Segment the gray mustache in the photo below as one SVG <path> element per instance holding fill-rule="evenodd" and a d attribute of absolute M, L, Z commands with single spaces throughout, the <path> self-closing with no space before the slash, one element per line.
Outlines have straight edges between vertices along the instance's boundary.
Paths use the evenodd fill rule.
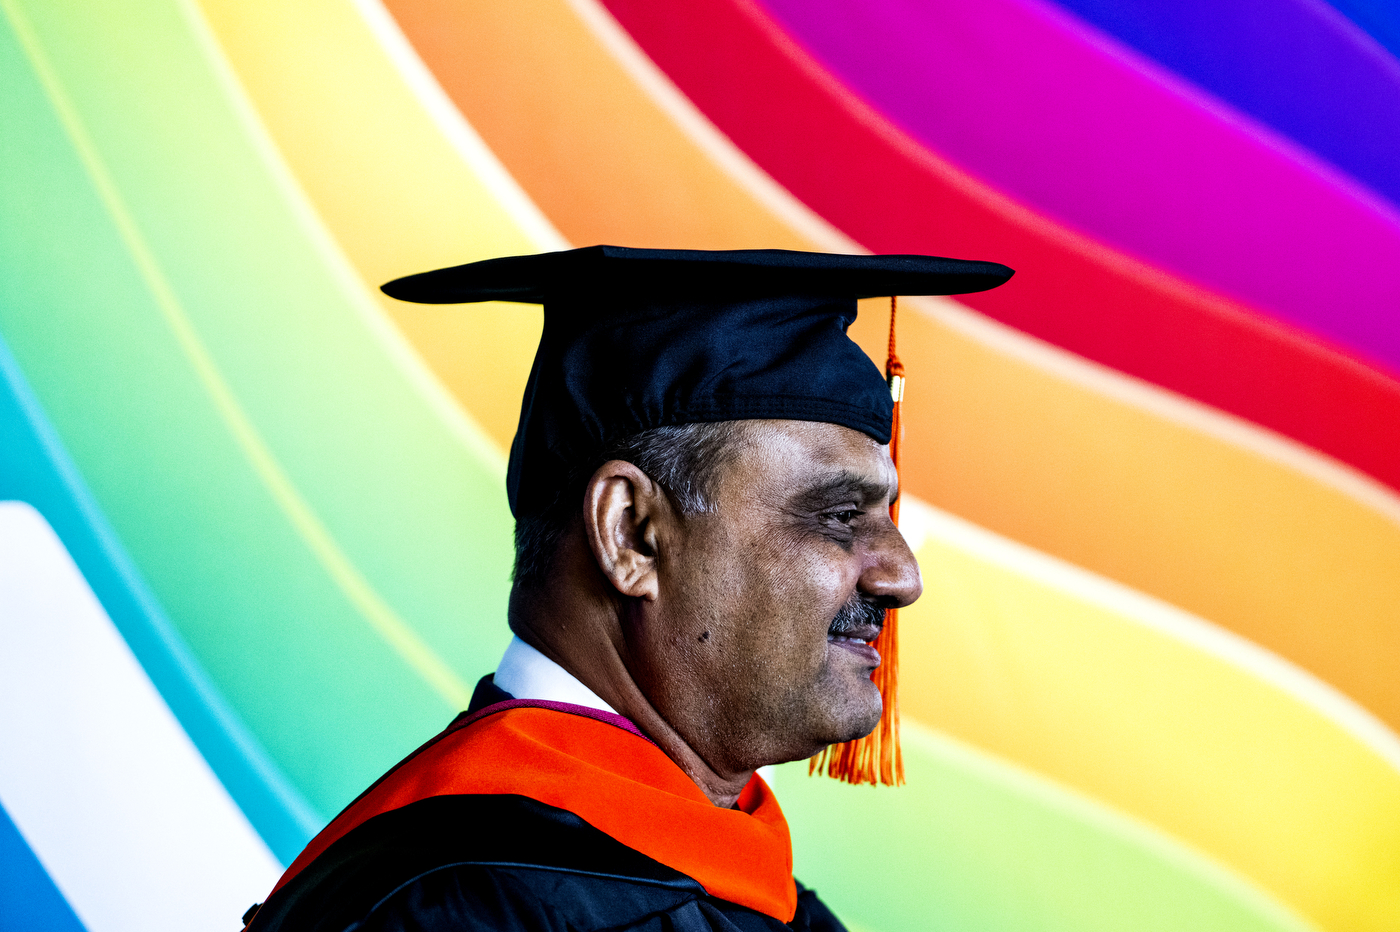
<path fill-rule="evenodd" d="M 885 610 L 856 595 L 844 605 L 836 614 L 829 628 L 828 635 L 844 636 L 864 627 L 873 626 L 882 628 L 885 620 Z"/>

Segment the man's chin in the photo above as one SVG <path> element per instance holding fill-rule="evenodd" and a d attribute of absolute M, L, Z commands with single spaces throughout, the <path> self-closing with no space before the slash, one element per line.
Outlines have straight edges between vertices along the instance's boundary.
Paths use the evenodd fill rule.
<path fill-rule="evenodd" d="M 839 706 L 840 712 L 834 717 L 832 733 L 833 737 L 826 743 L 830 744 L 856 740 L 869 734 L 878 725 L 883 709 L 882 700 L 877 687 L 870 680 L 862 680 L 855 684 L 846 701 Z"/>
<path fill-rule="evenodd" d="M 882 701 L 877 687 L 867 678 L 856 677 L 835 689 L 828 688 L 826 700 L 809 707 L 807 713 L 800 719 L 791 719 L 792 725 L 787 731 L 789 741 L 782 756 L 782 761 L 806 760 L 828 746 L 858 739 L 872 732 L 879 723 L 882 710 Z"/>
<path fill-rule="evenodd" d="M 860 739 L 871 733 L 878 724 L 880 717 L 878 709 L 873 716 L 866 716 L 858 722 L 846 722 L 840 727 L 829 731 L 821 738 L 815 741 L 804 750 L 787 759 L 791 760 L 806 760 L 819 753 L 826 747 Z"/>
<path fill-rule="evenodd" d="M 846 736 L 833 743 L 842 743 L 848 741 L 853 741 L 865 737 L 875 730 L 880 720 L 880 712 L 876 711 L 873 715 L 867 717 L 858 724 L 854 725 Z"/>

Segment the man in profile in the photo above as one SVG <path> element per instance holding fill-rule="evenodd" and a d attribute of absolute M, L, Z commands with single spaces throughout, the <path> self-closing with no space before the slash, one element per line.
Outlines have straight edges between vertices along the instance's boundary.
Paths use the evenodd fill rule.
<path fill-rule="evenodd" d="M 508 619 L 514 637 L 494 675 L 481 680 L 468 711 L 359 797 L 310 844 L 251 918 L 251 930 L 566 929 L 842 929 L 838 920 L 793 878 L 788 826 L 758 767 L 802 758 L 868 734 L 882 718 L 882 698 L 872 679 L 885 612 L 911 603 L 922 590 L 916 562 L 889 515 L 899 481 L 888 451 L 893 405 L 886 379 L 846 334 L 861 296 L 977 292 L 1003 283 L 1012 273 L 1000 265 L 916 256 L 840 256 L 774 251 L 702 252 L 596 248 L 489 261 L 411 276 L 384 287 L 395 298 L 432 303 L 508 300 L 545 304 L 545 325 L 511 452 L 506 488 L 516 520 L 516 566 Z"/>

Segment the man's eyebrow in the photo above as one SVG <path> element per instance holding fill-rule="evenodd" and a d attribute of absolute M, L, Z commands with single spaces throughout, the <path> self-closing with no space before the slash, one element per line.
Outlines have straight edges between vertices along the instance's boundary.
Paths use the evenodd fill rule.
<path fill-rule="evenodd" d="M 829 506 L 832 502 L 848 500 L 863 501 L 884 499 L 891 491 L 887 484 L 850 471 L 845 471 L 821 480 L 810 486 L 797 490 L 792 497 L 793 506 L 800 509 L 818 509 Z"/>

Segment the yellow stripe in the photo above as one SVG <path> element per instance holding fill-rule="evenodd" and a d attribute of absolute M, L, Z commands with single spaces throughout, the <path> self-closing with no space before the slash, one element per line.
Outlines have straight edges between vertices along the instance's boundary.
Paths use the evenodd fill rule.
<path fill-rule="evenodd" d="M 1142 381 L 1108 370 L 946 301 L 909 301 L 913 313 L 901 318 L 900 351 L 906 367 L 904 486 L 939 507 L 1203 616 L 1287 658 L 1349 695 L 1393 727 L 1400 727 L 1400 684 L 1386 660 L 1400 652 L 1400 509 L 1394 494 L 1292 441 Z M 886 314 L 873 304 L 851 327 L 866 347 L 884 346 Z"/>
<path fill-rule="evenodd" d="M 505 480 L 506 462 L 504 452 L 472 414 L 458 403 L 430 366 L 379 306 L 384 297 L 373 284 L 364 280 L 346 256 L 299 185 L 233 71 L 208 22 L 194 0 L 175 0 L 211 69 L 242 125 L 246 140 L 256 149 L 265 167 L 277 185 L 284 205 L 289 207 L 348 302 L 396 368 L 450 432 L 470 454 Z"/>
<path fill-rule="evenodd" d="M 901 616 L 904 713 L 1144 819 L 1229 865 L 1327 928 L 1381 931 L 1400 927 L 1400 741 L 1371 715 L 1301 669 L 1197 617 L 910 500 L 904 510 L 905 530 L 918 542 L 926 593 Z"/>
<path fill-rule="evenodd" d="M 376 631 L 434 691 L 453 707 L 466 708 L 471 691 L 386 603 L 350 561 L 287 476 L 247 416 L 203 344 L 132 215 L 54 68 L 45 54 L 41 42 L 16 0 L 0 0 L 4 11 L 67 134 L 163 316 L 241 450 L 284 514 L 339 588 Z"/>
<path fill-rule="evenodd" d="M 469 416 L 480 425 L 498 448 L 507 447 L 515 431 L 521 397 L 543 320 L 539 308 L 499 303 L 459 306 L 411 305 L 379 295 L 377 286 L 404 274 L 501 255 L 526 253 L 565 245 L 441 93 L 386 14 L 375 16 L 373 4 L 354 5 L 348 0 L 306 0 L 292 4 L 261 0 L 199 0 L 203 17 L 296 181 L 373 297 L 375 312 L 392 323 Z"/>

